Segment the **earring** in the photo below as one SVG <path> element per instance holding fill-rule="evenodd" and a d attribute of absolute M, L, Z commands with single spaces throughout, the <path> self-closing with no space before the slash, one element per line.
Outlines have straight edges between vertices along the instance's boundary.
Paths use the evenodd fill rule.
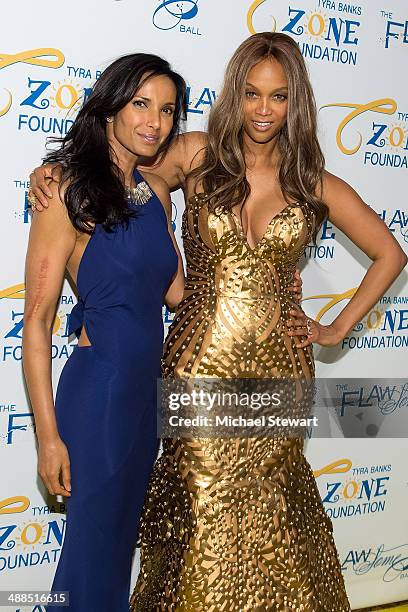
<path fill-rule="evenodd" d="M 110 123 L 113 122 L 113 117 L 108 117 L 107 116 L 106 121 Z"/>

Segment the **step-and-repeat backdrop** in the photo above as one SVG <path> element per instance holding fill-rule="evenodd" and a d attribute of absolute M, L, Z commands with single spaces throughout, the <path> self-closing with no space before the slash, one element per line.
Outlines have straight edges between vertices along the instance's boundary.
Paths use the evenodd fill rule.
<path fill-rule="evenodd" d="M 32 414 L 27 400 L 21 370 L 21 342 L 24 295 L 24 260 L 30 221 L 27 204 L 28 172 L 41 161 L 47 137 L 64 135 L 101 70 L 117 56 L 138 50 L 162 54 L 185 76 L 189 86 L 188 129 L 205 129 L 208 112 L 217 96 L 226 64 L 236 46 L 251 33 L 269 30 L 284 31 L 297 41 L 309 67 L 319 110 L 319 131 L 329 170 L 347 180 L 384 221 L 405 250 L 408 244 L 407 171 L 408 149 L 408 93 L 405 80 L 408 52 L 408 8 L 403 0 L 388 1 L 289 0 L 93 0 L 51 4 L 22 0 L 2 6 L 0 57 L 0 128 L 2 152 L 0 170 L 0 250 L 1 264 L 0 297 L 0 589 L 48 589 L 62 545 L 65 523 L 63 504 L 47 496 L 36 474 L 36 453 Z M 377 430 L 364 409 L 368 399 L 353 389 L 339 414 L 340 421 L 351 405 L 361 407 L 352 439 L 310 440 L 306 451 L 315 473 L 326 511 L 331 518 L 350 599 L 354 608 L 408 599 L 408 502 L 407 479 L 408 448 L 405 439 L 375 439 Z M 406 408 L 408 391 L 375 385 L 375 377 L 404 377 L 407 370 L 408 289 L 405 272 L 346 339 L 336 349 L 315 349 L 318 376 L 342 378 L 374 378 L 369 396 L 388 400 L 383 414 Z M 302 262 L 306 312 L 328 323 L 348 300 L 371 262 L 329 221 L 322 228 L 317 246 L 310 245 Z M 55 382 L 74 345 L 67 338 L 68 318 L 76 299 L 65 285 L 53 330 L 52 356 Z M 173 221 L 178 237 L 183 206 L 181 193 L 174 194 Z M 13 605 L 7 611 L 43 612 L 44 608 Z M 164 311 L 166 325 L 171 322 L 171 314 Z M 138 572 L 136 558 L 132 577 Z"/>

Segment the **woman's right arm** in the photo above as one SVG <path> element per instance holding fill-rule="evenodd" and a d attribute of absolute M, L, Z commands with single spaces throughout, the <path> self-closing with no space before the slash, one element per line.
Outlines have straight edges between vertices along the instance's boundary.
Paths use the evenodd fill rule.
<path fill-rule="evenodd" d="M 24 326 L 23 331 L 23 367 L 31 403 L 35 419 L 38 444 L 38 470 L 50 494 L 69 496 L 71 488 L 70 479 L 69 456 L 65 445 L 59 435 L 56 422 L 52 387 L 51 354 L 52 328 L 63 282 L 66 265 L 74 250 L 76 242 L 76 233 L 68 217 L 67 211 L 59 196 L 58 184 L 54 182 L 51 186 L 48 215 L 33 215 L 32 219 L 26 261 Z M 59 480 L 62 475 L 62 486 Z"/>

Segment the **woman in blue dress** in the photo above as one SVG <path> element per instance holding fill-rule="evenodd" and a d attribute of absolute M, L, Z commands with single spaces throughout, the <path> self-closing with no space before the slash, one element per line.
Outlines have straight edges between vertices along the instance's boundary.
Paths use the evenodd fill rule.
<path fill-rule="evenodd" d="M 156 430 L 156 381 L 159 376 L 163 337 L 162 301 L 173 307 L 181 299 L 183 290 L 183 268 L 171 227 L 171 203 L 166 182 L 158 177 L 136 171 L 139 161 L 165 152 L 176 134 L 184 113 L 185 83 L 161 57 L 135 53 L 118 59 L 105 70 L 58 150 L 49 154 L 47 159 L 62 166 L 62 183 L 52 183 L 48 214 L 33 216 L 26 263 L 26 297 L 24 321 L 23 359 L 25 375 L 36 422 L 40 474 L 50 494 L 68 497 L 66 534 L 52 589 L 69 592 L 70 612 L 127 612 L 132 559 L 138 522 L 151 469 L 158 450 Z M 51 375 L 51 330 L 66 270 L 79 292 L 79 301 L 70 318 L 71 332 L 76 332 L 80 340 L 62 371 L 54 404 Z"/>

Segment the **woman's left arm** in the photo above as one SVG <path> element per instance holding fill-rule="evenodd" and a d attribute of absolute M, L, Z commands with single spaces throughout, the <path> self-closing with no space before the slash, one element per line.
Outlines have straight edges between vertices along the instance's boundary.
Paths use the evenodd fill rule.
<path fill-rule="evenodd" d="M 370 310 L 385 293 L 404 268 L 408 260 L 407 256 L 385 224 L 373 210 L 364 202 L 351 186 L 341 179 L 325 171 L 323 185 L 322 200 L 328 205 L 330 221 L 370 258 L 372 262 L 356 292 L 349 302 L 330 325 L 323 325 L 308 318 L 308 328 L 310 332 L 306 340 L 299 342 L 298 346 L 305 346 L 313 342 L 326 346 L 337 345 Z M 302 335 L 296 331 L 289 335 Z M 295 319 L 300 318 L 294 314 Z"/>

